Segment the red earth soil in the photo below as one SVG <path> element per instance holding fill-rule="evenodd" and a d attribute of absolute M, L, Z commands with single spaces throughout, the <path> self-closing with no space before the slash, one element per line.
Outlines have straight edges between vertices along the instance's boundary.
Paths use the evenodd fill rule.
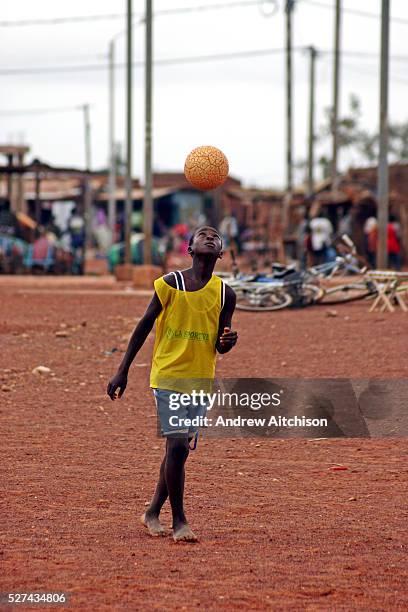
<path fill-rule="evenodd" d="M 155 406 L 148 382 L 153 332 L 132 367 L 128 389 L 122 399 L 112 404 L 104 391 L 120 360 L 121 353 L 108 354 L 112 348 L 125 349 L 128 338 L 148 301 L 148 296 L 113 292 L 114 284 L 111 280 L 37 278 L 0 279 L 1 304 L 0 319 L 1 346 L 0 363 L 2 497 L 0 592 L 70 592 L 70 610 L 370 610 L 408 610 L 407 521 L 407 445 L 405 439 L 202 439 L 187 463 L 186 508 L 190 523 L 200 538 L 199 544 L 175 544 L 171 538 L 150 538 L 138 519 L 153 493 L 164 442 L 156 436 Z M 326 306 L 272 313 L 235 313 L 234 326 L 239 332 L 239 344 L 230 354 L 218 357 L 218 375 L 228 377 L 347 377 L 408 378 L 408 314 L 368 314 L 365 302 L 335 307 L 337 316 L 328 316 Z M 51 375 L 40 376 L 31 373 L 38 364 L 51 368 Z M 170 525 L 170 514 L 166 504 L 164 522 Z M 336 464 L 346 466 L 348 470 L 331 471 Z"/>

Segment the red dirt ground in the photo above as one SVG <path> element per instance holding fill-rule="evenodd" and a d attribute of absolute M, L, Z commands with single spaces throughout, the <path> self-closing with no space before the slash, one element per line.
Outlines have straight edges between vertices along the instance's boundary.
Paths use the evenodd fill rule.
<path fill-rule="evenodd" d="M 104 395 L 108 378 L 113 374 L 122 354 L 105 355 L 112 347 L 125 348 L 127 340 L 149 297 L 112 293 L 112 280 L 21 278 L 0 280 L 1 303 L 0 404 L 3 477 L 0 592 L 63 591 L 71 593 L 69 609 L 82 610 L 371 610 L 408 610 L 407 527 L 407 445 L 405 439 L 293 440 L 244 439 L 202 440 L 187 462 L 186 512 L 201 541 L 198 545 L 174 544 L 170 538 L 151 539 L 137 520 L 153 491 L 164 443 L 156 437 L 155 409 L 148 382 L 153 333 L 132 368 L 129 386 L 123 400 L 113 403 Z M 240 377 L 408 377 L 407 341 L 408 317 L 405 313 L 368 315 L 366 304 L 336 306 L 337 317 L 328 317 L 326 307 L 258 314 L 237 312 L 233 326 L 239 331 L 239 343 L 232 353 L 219 358 L 218 375 Z M 50 367 L 54 376 L 36 376 L 30 372 L 38 364 Z M 348 471 L 331 472 L 330 465 L 346 464 Z M 55 337 L 55 331 L 67 331 L 67 337 Z M 165 521 L 168 525 L 171 517 L 166 507 Z"/>

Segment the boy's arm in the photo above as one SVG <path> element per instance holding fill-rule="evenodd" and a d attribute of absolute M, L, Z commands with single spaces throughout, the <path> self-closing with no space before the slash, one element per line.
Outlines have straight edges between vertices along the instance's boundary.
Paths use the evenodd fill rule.
<path fill-rule="evenodd" d="M 216 344 L 216 350 L 220 353 L 226 353 L 230 351 L 236 343 L 238 338 L 237 332 L 231 330 L 232 317 L 235 309 L 236 301 L 236 296 L 232 288 L 227 285 L 225 287 L 225 304 L 220 314 L 219 323 L 218 336 Z"/>
<path fill-rule="evenodd" d="M 131 337 L 125 354 L 115 376 L 109 382 L 107 388 L 107 393 L 112 400 L 122 396 L 127 386 L 127 377 L 129 369 L 136 355 L 144 343 L 153 326 L 156 319 L 162 309 L 162 305 L 155 291 L 155 293 L 145 313 L 137 325 Z M 115 393 L 119 388 L 119 394 Z"/>

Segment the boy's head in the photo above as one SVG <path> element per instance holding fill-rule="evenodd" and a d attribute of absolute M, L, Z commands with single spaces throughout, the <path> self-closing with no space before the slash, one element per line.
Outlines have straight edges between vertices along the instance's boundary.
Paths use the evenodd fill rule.
<path fill-rule="evenodd" d="M 201 226 L 195 230 L 190 238 L 188 248 L 188 252 L 191 256 L 198 255 L 212 255 L 217 258 L 221 258 L 223 253 L 222 248 L 222 240 L 218 231 L 214 228 L 210 226 Z"/>

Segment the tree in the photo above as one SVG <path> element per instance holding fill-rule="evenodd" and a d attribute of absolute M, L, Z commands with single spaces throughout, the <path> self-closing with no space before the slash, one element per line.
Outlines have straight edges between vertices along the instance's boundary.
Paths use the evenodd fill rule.
<path fill-rule="evenodd" d="M 123 144 L 119 142 L 117 142 L 116 144 L 115 142 L 114 153 L 116 170 L 116 174 L 124 176 L 126 172 L 126 159 L 124 158 L 123 151 Z"/>
<path fill-rule="evenodd" d="M 357 95 L 351 94 L 349 104 L 349 113 L 338 120 L 338 143 L 339 151 L 349 149 L 358 148 L 362 138 L 362 130 L 360 129 L 361 109 L 361 105 Z M 332 108 L 325 108 L 325 123 L 320 127 L 316 142 L 325 144 L 328 140 L 331 141 L 334 121 Z M 318 160 L 324 178 L 330 177 L 331 165 L 331 158 L 326 154 L 322 154 Z"/>
<path fill-rule="evenodd" d="M 371 132 L 361 127 L 361 104 L 359 98 L 353 93 L 349 101 L 349 110 L 346 116 L 339 119 L 338 126 L 338 135 L 339 151 L 347 150 L 357 156 L 358 163 L 362 165 L 377 163 L 379 147 L 379 137 L 378 132 Z M 408 161 L 408 121 L 389 125 L 389 159 L 391 163 L 396 163 Z M 318 130 L 316 141 L 318 148 L 323 151 L 318 158 L 318 163 L 321 169 L 323 178 L 329 177 L 331 169 L 331 157 L 326 151 L 332 137 L 333 112 L 331 108 L 325 108 L 325 120 Z M 307 160 L 299 160 L 294 167 L 303 172 L 307 169 Z"/>
<path fill-rule="evenodd" d="M 120 142 L 116 142 L 114 146 L 114 151 L 115 169 L 116 175 L 120 176 L 124 176 L 126 171 L 126 161 L 123 155 L 123 144 Z M 109 166 L 102 168 L 102 172 L 108 173 L 110 168 Z"/>
<path fill-rule="evenodd" d="M 398 163 L 408 160 L 408 121 L 405 122 L 392 124 L 389 125 L 389 158 L 391 163 Z M 362 130 L 360 141 L 358 144 L 364 159 L 372 163 L 376 161 L 378 157 L 379 147 L 379 136 L 377 133 L 371 134 Z"/>

